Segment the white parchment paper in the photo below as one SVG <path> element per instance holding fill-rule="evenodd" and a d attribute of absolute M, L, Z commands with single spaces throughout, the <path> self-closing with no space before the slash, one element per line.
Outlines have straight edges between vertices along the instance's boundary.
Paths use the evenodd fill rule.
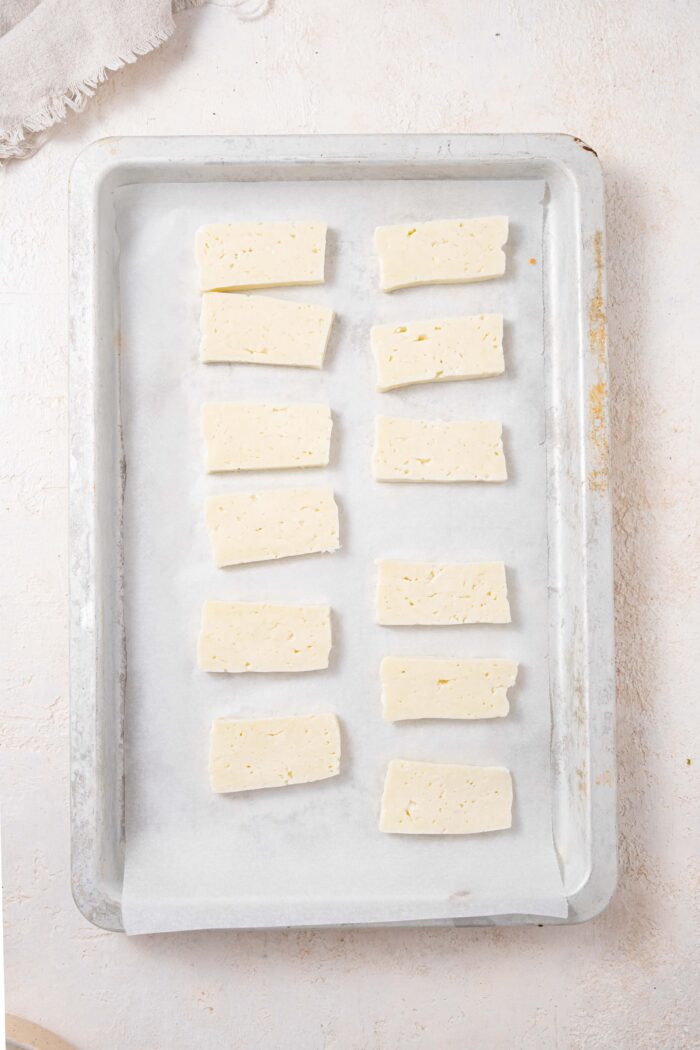
<path fill-rule="evenodd" d="M 135 185 L 119 191 L 116 203 L 120 256 L 123 427 L 127 461 L 124 528 L 128 678 L 126 716 L 126 848 L 122 914 L 129 933 L 215 927 L 403 921 L 510 914 L 567 915 L 551 830 L 542 273 L 542 181 L 347 181 Z M 338 314 L 324 371 L 198 363 L 199 306 L 193 248 L 195 229 L 205 221 L 320 219 L 330 224 L 326 285 L 270 292 L 290 299 L 331 304 Z M 213 717 L 300 714 L 335 710 L 342 721 L 342 775 L 321 783 L 229 796 L 213 795 L 207 776 L 209 729 Z M 295 675 L 207 675 L 196 668 L 195 649 L 202 602 L 208 598 L 331 604 L 334 641 L 329 671 Z M 341 511 L 341 552 L 223 570 L 214 567 L 202 510 L 207 494 L 301 484 L 333 484 Z M 391 757 L 508 766 L 514 778 L 513 830 L 466 837 L 389 836 L 378 832 L 377 819 L 386 764 Z M 331 465 L 328 469 L 207 477 L 199 421 L 202 402 L 227 399 L 328 401 L 334 416 Z M 369 348 L 370 324 L 482 312 L 504 313 L 507 375 L 490 380 L 433 385 L 379 395 Z M 431 560 L 504 560 L 514 621 L 511 625 L 420 628 L 380 628 L 374 621 L 375 564 L 378 556 Z M 377 224 L 503 213 L 511 220 L 506 277 L 482 284 L 412 289 L 380 293 L 371 233 Z M 502 485 L 377 484 L 371 477 L 372 422 L 376 413 L 447 418 L 502 420 L 510 478 Z M 382 656 L 406 654 L 453 657 L 510 657 L 521 664 L 508 718 L 481 722 L 382 722 L 378 668 Z"/>

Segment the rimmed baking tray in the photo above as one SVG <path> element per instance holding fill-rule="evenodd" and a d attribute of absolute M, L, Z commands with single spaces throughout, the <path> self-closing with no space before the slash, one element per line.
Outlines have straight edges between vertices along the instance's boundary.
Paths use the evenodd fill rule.
<path fill-rule="evenodd" d="M 124 607 L 123 499 L 127 468 L 122 430 L 120 341 L 119 252 L 113 200 L 124 187 L 141 184 L 274 182 L 327 180 L 542 180 L 544 184 L 544 319 L 548 550 L 549 690 L 551 710 L 552 829 L 569 910 L 564 920 L 517 913 L 440 918 L 435 923 L 475 924 L 586 920 L 602 911 L 612 894 L 616 876 L 613 635 L 608 443 L 603 192 L 601 169 L 592 149 L 568 136 L 419 136 L 214 137 L 106 139 L 87 148 L 73 167 L 70 191 L 71 239 L 71 815 L 73 892 L 79 909 L 92 922 L 107 929 L 124 929 L 121 906 L 125 837 L 124 703 L 129 663 Z"/>

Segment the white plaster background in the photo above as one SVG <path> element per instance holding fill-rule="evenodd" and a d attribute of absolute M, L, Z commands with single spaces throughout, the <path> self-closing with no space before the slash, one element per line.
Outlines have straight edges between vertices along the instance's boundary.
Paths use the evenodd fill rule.
<path fill-rule="evenodd" d="M 85 113 L 74 117 L 34 159 L 9 166 L 0 179 L 0 787 L 3 809 L 7 1008 L 55 1029 L 82 1050 L 197 1050 L 214 1046 L 298 1050 L 530 1049 L 679 1050 L 699 1046 L 698 983 L 698 677 L 698 328 L 698 124 L 700 16 L 694 0 L 538 0 L 422 0 L 277 0 L 265 18 L 245 23 L 229 7 L 211 6 L 183 13 L 172 41 L 112 78 Z M 67 745 L 66 387 L 67 383 L 67 176 L 81 147 L 105 134 L 561 131 L 577 134 L 598 149 L 607 178 L 610 366 L 612 387 L 618 670 L 621 872 L 619 892 L 606 914 L 582 928 L 553 928 L 189 934 L 130 939 L 91 928 L 73 907 L 69 884 Z"/>

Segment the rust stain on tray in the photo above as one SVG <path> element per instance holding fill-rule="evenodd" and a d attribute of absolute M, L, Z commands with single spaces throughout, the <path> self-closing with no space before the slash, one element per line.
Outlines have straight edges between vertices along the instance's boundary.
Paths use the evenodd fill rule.
<path fill-rule="evenodd" d="M 604 365 L 606 361 L 607 345 L 607 322 L 603 300 L 603 270 L 602 231 L 598 230 L 594 236 L 594 249 L 596 272 L 596 291 L 589 305 L 589 345 L 591 350 L 596 356 L 600 364 Z"/>
<path fill-rule="evenodd" d="M 582 149 L 591 153 L 597 157 L 598 155 L 596 150 L 578 137 L 574 136 L 574 142 L 582 148 Z"/>
<path fill-rule="evenodd" d="M 605 378 L 607 357 L 607 322 L 603 299 L 603 260 L 602 231 L 596 231 L 594 238 L 594 249 L 596 272 L 596 290 L 589 304 L 588 319 L 589 351 L 596 357 L 598 372 L 598 381 L 589 388 L 589 433 L 594 452 L 594 465 L 588 476 L 588 485 L 592 491 L 603 492 L 607 490 L 609 478 L 609 449 L 607 419 L 608 399 L 608 386 Z"/>

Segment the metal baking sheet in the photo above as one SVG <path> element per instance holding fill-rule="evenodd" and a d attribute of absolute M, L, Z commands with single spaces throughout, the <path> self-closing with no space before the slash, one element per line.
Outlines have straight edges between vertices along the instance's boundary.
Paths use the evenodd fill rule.
<path fill-rule="evenodd" d="M 158 678 L 149 682 L 139 640 L 148 636 L 148 618 L 139 622 L 138 580 L 156 536 L 134 531 L 134 493 L 150 491 L 146 449 L 148 402 L 164 393 L 138 365 L 155 341 L 135 304 L 133 260 L 139 260 L 148 282 L 148 247 L 137 240 L 152 220 L 156 271 L 159 246 L 194 219 L 198 199 L 234 206 L 233 218 L 244 209 L 295 209 L 316 201 L 342 235 L 354 202 L 365 200 L 366 222 L 381 221 L 392 209 L 410 206 L 426 217 L 452 203 L 506 200 L 530 180 L 543 202 L 542 283 L 543 360 L 541 369 L 542 475 L 541 525 L 548 577 L 542 621 L 547 641 L 543 659 L 528 667 L 524 691 L 543 663 L 549 672 L 539 690 L 551 704 L 551 823 L 566 898 L 565 921 L 579 921 L 599 912 L 611 894 L 615 873 L 611 578 L 608 493 L 602 193 L 598 160 L 584 144 L 559 136 L 404 136 L 260 139 L 121 139 L 96 144 L 79 159 L 72 176 L 72 357 L 71 361 L 73 870 L 75 900 L 93 923 L 123 929 L 124 793 L 130 791 L 130 827 L 140 829 L 139 790 L 146 796 L 155 785 L 142 779 L 137 746 L 124 752 L 124 703 L 128 741 Z M 536 906 L 529 915 L 501 900 L 490 913 L 411 902 L 410 885 L 398 887 L 409 903 L 400 909 L 387 899 L 385 907 L 299 910 L 285 901 L 280 882 L 275 900 L 231 910 L 228 922 L 214 908 L 208 918 L 178 920 L 168 899 L 154 901 L 145 929 L 168 929 L 191 925 L 280 925 L 354 921 L 491 922 L 544 921 Z M 193 677 L 184 684 L 198 710 L 194 738 L 215 713 L 253 713 L 254 696 L 220 678 L 210 692 Z M 433 727 L 412 738 L 403 733 L 392 743 L 380 719 L 370 739 L 407 757 L 434 757 L 447 738 Z M 409 396 L 397 414 L 417 414 L 421 404 L 433 415 L 445 403 L 453 415 L 465 398 L 453 389 L 480 384 L 452 384 L 451 394 Z M 298 373 L 293 380 L 240 379 L 240 396 L 251 397 L 269 388 L 296 397 L 309 395 Z M 351 765 L 371 781 L 372 771 L 361 767 L 369 745 L 349 706 Z M 182 367 L 164 378 L 172 390 L 196 385 L 196 348 L 191 347 Z M 471 733 L 467 747 L 500 756 L 491 728 Z M 450 310 L 449 297 L 418 298 L 410 316 Z M 278 579 L 287 598 L 300 579 L 288 562 Z M 416 520 L 432 487 L 410 486 Z M 348 559 L 357 548 L 357 515 L 348 512 Z M 228 596 L 233 587 L 228 574 L 224 588 L 205 576 L 196 586 Z M 211 396 L 233 383 L 206 369 Z M 396 540 L 405 556 L 438 556 L 439 551 L 408 551 L 406 533 Z M 367 357 L 363 325 L 354 334 L 358 362 Z M 329 280 L 330 289 L 353 280 L 352 266 Z M 183 482 L 196 511 L 205 489 Z M 384 395 L 373 395 L 372 410 L 392 412 Z M 516 455 L 515 495 L 535 497 L 523 487 Z M 478 298 L 461 297 L 463 312 L 479 312 Z M 493 642 L 473 635 L 467 655 L 478 655 L 478 645 Z M 331 248 L 330 265 L 343 270 L 344 256 Z M 490 282 L 487 302 L 497 310 L 496 282 Z M 185 416 L 202 400 L 198 389 L 193 402 L 182 401 Z M 347 673 L 332 688 L 353 692 Z M 202 537 L 192 525 L 192 548 L 203 550 Z M 343 443 L 362 443 L 361 436 L 340 432 Z M 181 320 L 185 332 L 191 324 L 185 299 Z M 184 617 L 195 634 L 197 608 Z M 321 576 L 332 573 L 332 559 L 325 559 Z M 482 388 L 488 407 L 499 400 Z M 261 585 L 248 574 L 243 589 Z M 287 686 L 277 688 L 276 711 Z M 377 556 L 398 552 L 375 547 Z"/>

